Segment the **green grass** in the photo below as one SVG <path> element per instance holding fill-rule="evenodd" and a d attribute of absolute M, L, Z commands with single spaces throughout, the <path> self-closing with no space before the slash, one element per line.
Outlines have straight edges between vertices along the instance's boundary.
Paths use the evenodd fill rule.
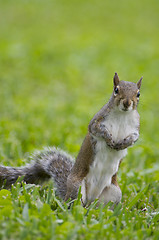
<path fill-rule="evenodd" d="M 143 75 L 143 80 L 139 110 L 141 118 L 141 128 L 140 139 L 130 151 L 121 165 L 118 176 L 123 195 L 122 201 L 113 212 L 109 210 L 109 206 L 96 208 L 93 204 L 87 209 L 83 208 L 78 199 L 70 209 L 61 201 L 55 197 L 51 183 L 42 187 L 38 186 L 26 185 L 13 187 L 11 191 L 5 190 L 0 190 L 0 239 L 94 239 L 159 239 L 159 233 L 159 145 L 158 141 L 159 125 L 159 100 L 158 96 L 159 84 L 158 78 L 159 72 L 159 49 L 158 45 L 159 33 L 158 29 L 159 15 L 159 2 L 155 0 L 127 1 L 82 0 L 78 1 L 52 0 L 34 0 L 30 1 L 20 0 L 11 1 L 7 0 L 0 0 L 0 154 L 1 164 L 12 166 L 20 166 L 26 163 L 27 156 L 36 149 L 40 149 L 44 146 L 57 146 L 76 156 L 86 132 L 89 121 L 92 117 L 108 100 L 112 91 L 112 79 L 114 72 L 118 72 L 120 78 L 129 81 L 137 81 Z"/>

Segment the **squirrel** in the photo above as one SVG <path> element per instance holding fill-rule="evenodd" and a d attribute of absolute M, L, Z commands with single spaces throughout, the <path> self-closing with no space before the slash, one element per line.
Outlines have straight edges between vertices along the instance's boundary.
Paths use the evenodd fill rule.
<path fill-rule="evenodd" d="M 13 167 L 0 166 L 0 187 L 9 188 L 19 177 L 23 176 L 23 181 L 27 183 L 36 184 L 41 183 L 51 178 L 54 181 L 57 195 L 65 201 L 69 199 L 76 199 L 78 194 L 79 188 L 81 185 L 81 201 L 83 206 L 87 206 L 96 199 L 99 199 L 99 202 L 106 204 L 111 201 L 117 204 L 121 201 L 122 193 L 117 181 L 117 174 L 120 163 L 127 153 L 127 148 L 135 143 L 139 139 L 140 117 L 137 108 L 139 100 L 141 83 L 143 77 L 136 83 L 120 80 L 118 75 L 116 72 L 113 79 L 113 92 L 108 103 L 103 106 L 95 115 L 88 125 L 88 132 L 85 138 L 78 154 L 76 160 L 63 151 L 55 147 L 47 148 L 32 155 L 32 163 L 22 167 L 13 168 Z"/>

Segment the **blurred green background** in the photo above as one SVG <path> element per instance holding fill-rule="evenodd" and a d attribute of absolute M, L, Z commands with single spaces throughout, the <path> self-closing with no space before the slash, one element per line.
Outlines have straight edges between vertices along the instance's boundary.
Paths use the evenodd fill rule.
<path fill-rule="evenodd" d="M 119 1 L 115 0 L 111 1 L 98 0 L 77 1 L 53 0 L 37 1 L 15 0 L 17 1 L 1 0 L 0 5 L 0 120 L 0 156 L 3 163 L 20 166 L 27 153 L 47 145 L 56 145 L 70 152 L 76 156 L 87 130 L 88 123 L 92 117 L 108 100 L 112 92 L 112 80 L 115 70 L 119 75 L 120 79 L 137 82 L 142 75 L 143 80 L 139 110 L 141 117 L 141 134 L 135 150 L 131 150 L 128 159 L 132 156 L 132 160 L 127 162 L 130 168 L 141 169 L 156 164 L 159 153 L 158 149 L 159 115 L 159 100 L 158 96 L 159 84 L 158 78 L 159 72 L 159 49 L 158 45 L 159 39 L 158 22 L 159 2 L 155 0 L 149 1 Z"/>
<path fill-rule="evenodd" d="M 108 212 L 102 225 L 110 228 L 102 230 L 111 235 L 110 239 L 117 239 L 114 234 L 120 234 L 134 236 L 126 239 L 146 239 L 147 234 L 153 235 L 153 230 L 158 240 L 157 233 L 153 224 L 157 226 L 158 214 L 152 222 L 152 232 L 149 228 L 153 212 L 159 209 L 158 197 L 159 189 L 159 166 L 158 162 L 159 156 L 159 145 L 158 140 L 159 126 L 158 122 L 159 116 L 159 79 L 159 0 L 142 0 L 138 1 L 118 0 L 107 1 L 103 0 L 51 0 L 0 0 L 0 156 L 1 164 L 16 166 L 20 166 L 24 164 L 28 155 L 36 149 L 41 149 L 45 146 L 57 146 L 76 156 L 86 133 L 88 124 L 93 115 L 106 103 L 111 95 L 113 87 L 112 80 L 115 72 L 117 72 L 121 80 L 137 82 L 143 76 L 139 109 L 141 120 L 141 129 L 140 138 L 133 148 L 129 148 L 129 153 L 123 162 L 119 171 L 119 181 L 123 194 L 122 204 L 127 205 L 132 198 L 149 183 L 150 185 L 148 192 L 130 203 L 135 209 L 120 215 L 118 226 L 111 217 L 107 223 Z M 17 229 L 21 228 L 22 239 L 31 239 L 32 233 L 44 232 L 49 239 L 52 227 L 52 222 L 45 221 L 45 208 L 49 209 L 47 213 L 50 220 L 50 215 L 56 214 L 51 209 L 51 205 L 45 206 L 45 200 L 43 196 L 40 203 L 44 205 L 44 210 L 39 210 L 37 206 L 38 191 L 35 187 L 34 194 L 23 195 L 20 190 L 12 191 L 12 198 L 8 201 L 14 205 L 8 213 L 5 209 L 6 219 L 2 224 L 1 236 L 9 236 L 13 239 L 17 239 Z M 71 228 L 66 226 L 72 226 L 71 232 L 77 225 L 81 230 L 81 240 L 83 232 L 87 231 L 87 227 L 78 224 L 78 219 L 68 212 L 68 216 L 71 220 L 62 225 L 65 232 Z M 30 215 L 34 216 L 35 208 L 37 215 L 32 224 L 29 237 L 25 238 L 28 227 L 27 203 L 29 198 L 34 198 L 29 206 Z M 93 231 L 99 234 L 98 221 L 103 214 L 95 210 L 90 217 Z M 64 211 L 62 216 L 57 214 L 57 224 L 63 219 L 67 219 Z M 149 214 L 141 213 L 141 209 L 147 206 Z M 34 227 L 36 222 L 41 221 L 41 227 Z M 86 221 L 85 215 L 83 215 L 82 221 Z M 88 239 L 92 239 L 90 235 L 88 230 Z M 7 222 L 10 213 L 10 223 Z M 115 233 L 116 225 L 119 231 Z M 40 211 L 44 211 L 40 218 Z M 80 210 L 80 214 L 86 209 Z M 114 213 L 118 215 L 118 210 Z"/>

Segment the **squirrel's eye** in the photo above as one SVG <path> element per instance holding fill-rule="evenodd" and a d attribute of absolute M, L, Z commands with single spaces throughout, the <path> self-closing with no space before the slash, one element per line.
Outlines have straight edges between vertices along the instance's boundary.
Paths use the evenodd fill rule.
<path fill-rule="evenodd" d="M 137 94 L 137 98 L 141 97 L 140 96 L 140 92 L 138 90 Z"/>
<path fill-rule="evenodd" d="M 117 93 L 118 95 L 119 90 L 117 86 L 114 91 L 116 95 Z"/>

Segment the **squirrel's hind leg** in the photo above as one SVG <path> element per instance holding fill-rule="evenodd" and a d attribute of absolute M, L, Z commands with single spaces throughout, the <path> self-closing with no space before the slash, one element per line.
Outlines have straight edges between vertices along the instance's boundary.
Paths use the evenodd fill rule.
<path fill-rule="evenodd" d="M 117 204 L 121 201 L 122 195 L 121 189 L 120 188 L 117 182 L 117 175 L 115 174 L 112 178 L 112 182 L 110 186 L 104 188 L 104 189 L 99 197 L 99 202 L 106 204 L 110 201 L 115 202 L 113 203 Z"/>
<path fill-rule="evenodd" d="M 116 186 L 113 184 L 112 183 L 109 187 L 105 187 L 105 188 L 101 194 L 99 198 L 99 202 L 106 204 L 111 201 L 115 203 L 116 204 L 118 204 L 121 200 L 122 194 L 120 188 Z"/>

